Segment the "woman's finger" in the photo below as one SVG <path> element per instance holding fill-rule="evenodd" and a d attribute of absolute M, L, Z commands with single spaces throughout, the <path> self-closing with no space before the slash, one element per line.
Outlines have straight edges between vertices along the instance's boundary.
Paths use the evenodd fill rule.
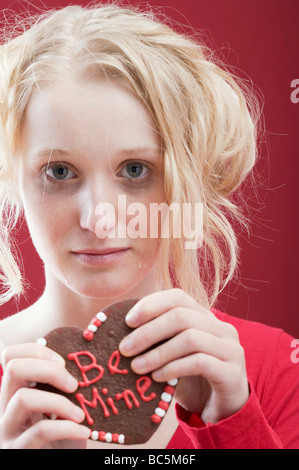
<path fill-rule="evenodd" d="M 27 343 L 23 344 L 20 344 L 8 346 L 4 348 L 2 352 L 1 363 L 5 369 L 8 362 L 13 359 L 20 358 L 34 358 L 54 361 L 64 365 L 65 363 L 64 359 L 58 354 L 49 348 L 45 346 L 35 343 Z"/>
<path fill-rule="evenodd" d="M 195 300 L 184 291 L 180 289 L 175 288 L 167 290 L 156 292 L 148 295 L 139 300 L 127 314 L 126 319 L 127 324 L 132 327 L 137 327 L 163 314 L 173 308 L 181 306 L 187 308 L 198 310 L 203 314 L 212 316 L 213 314 L 199 305 Z"/>
<path fill-rule="evenodd" d="M 217 358 L 204 353 L 196 353 L 190 355 L 187 357 L 182 357 L 167 364 L 152 373 L 152 376 L 155 381 L 161 382 L 170 380 L 178 377 L 197 376 L 202 376 L 209 382 L 212 387 L 218 387 L 216 386 L 227 382 L 227 368 L 225 363 Z"/>
<path fill-rule="evenodd" d="M 16 393 L 18 389 L 31 386 L 34 383 L 47 383 L 65 392 L 70 393 L 74 392 L 78 386 L 78 382 L 67 370 L 61 363 L 42 359 L 22 358 L 20 359 L 11 359 L 7 365 L 2 379 L 1 390 L 0 413 L 5 409 L 12 396 Z"/>
<path fill-rule="evenodd" d="M 198 352 L 211 355 L 223 361 L 235 359 L 238 347 L 235 343 L 224 341 L 220 338 L 215 336 L 210 333 L 192 328 L 183 331 L 169 340 L 144 354 L 134 358 L 131 364 L 133 371 L 139 374 L 145 374 L 160 368 L 168 363 L 178 359 Z"/>
<path fill-rule="evenodd" d="M 210 333 L 217 337 L 226 337 L 230 335 L 230 325 L 220 321 L 216 317 L 212 316 L 203 315 L 197 310 L 181 307 L 175 307 L 162 315 L 140 326 L 133 331 L 122 340 L 119 346 L 119 350 L 123 355 L 128 356 L 136 355 L 159 342 L 170 338 L 187 329 L 197 329 L 201 331 Z"/>
<path fill-rule="evenodd" d="M 22 388 L 17 391 L 9 402 L 7 407 L 6 414 L 7 419 L 5 424 L 6 428 L 6 434 L 9 436 L 13 436 L 19 433 L 25 429 L 30 419 L 37 413 L 41 415 L 43 414 L 53 416 L 58 416 L 63 419 L 69 420 L 80 423 L 84 420 L 85 415 L 83 410 L 74 404 L 64 396 L 34 389 Z"/>
<path fill-rule="evenodd" d="M 155 381 L 161 382 L 168 381 L 176 377 L 180 377 L 180 383 L 191 376 L 202 377 L 208 382 L 213 392 L 212 394 L 214 402 L 212 405 L 213 413 L 213 419 L 216 422 L 224 417 L 229 416 L 239 410 L 247 401 L 249 394 L 247 378 L 242 366 L 222 361 L 210 355 L 202 353 L 197 353 L 179 359 L 169 363 L 157 370 L 153 372 L 152 377 Z M 194 403 L 200 403 L 202 396 L 194 397 Z M 201 394 L 200 389 L 195 388 L 195 393 Z M 212 419 L 208 417 L 209 413 L 206 414 L 205 421 Z"/>
<path fill-rule="evenodd" d="M 89 438 L 90 434 L 90 430 L 86 427 L 73 421 L 61 420 L 50 420 L 46 419 L 38 422 L 19 435 L 18 438 L 7 442 L 7 447 L 15 449 L 40 449 L 48 446 L 46 445 L 55 441 L 62 441 L 66 443 L 67 440 L 72 441 L 76 440 L 77 442 L 82 441 L 81 446 L 82 448 L 85 444 L 85 440 Z"/>

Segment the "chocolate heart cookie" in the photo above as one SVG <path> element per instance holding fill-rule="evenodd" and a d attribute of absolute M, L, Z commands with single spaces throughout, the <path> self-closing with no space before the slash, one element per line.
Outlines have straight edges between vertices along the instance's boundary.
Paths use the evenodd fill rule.
<path fill-rule="evenodd" d="M 81 406 L 85 414 L 84 424 L 90 428 L 91 432 L 90 439 L 125 444 L 138 444 L 146 442 L 158 428 L 168 408 L 175 390 L 176 380 L 165 383 L 160 383 L 153 381 L 150 375 L 139 375 L 134 373 L 130 366 L 131 358 L 127 358 L 121 355 L 118 349 L 119 342 L 132 330 L 125 322 L 125 315 L 137 301 L 132 299 L 116 303 L 106 308 L 92 319 L 86 330 L 75 327 L 63 327 L 53 330 L 38 341 L 60 354 L 66 360 L 66 367 L 79 383 L 78 389 L 73 394 L 66 394 L 49 385 L 41 384 L 36 385 L 40 389 L 62 394 L 66 396 L 77 405 Z"/>

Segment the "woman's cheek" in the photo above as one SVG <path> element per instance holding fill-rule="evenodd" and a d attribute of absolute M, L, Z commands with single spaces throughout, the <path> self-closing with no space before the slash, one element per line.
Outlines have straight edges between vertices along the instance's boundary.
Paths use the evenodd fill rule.
<path fill-rule="evenodd" d="M 62 242 L 72 231 L 71 223 L 72 215 L 67 204 L 60 200 L 56 200 L 52 197 L 48 198 L 46 194 L 42 199 L 38 193 L 37 195 L 30 200 L 28 197 L 24 208 L 28 227 L 34 245 L 42 259 L 44 258 L 45 252 L 51 251 L 51 246 L 59 248 L 59 246 Z"/>

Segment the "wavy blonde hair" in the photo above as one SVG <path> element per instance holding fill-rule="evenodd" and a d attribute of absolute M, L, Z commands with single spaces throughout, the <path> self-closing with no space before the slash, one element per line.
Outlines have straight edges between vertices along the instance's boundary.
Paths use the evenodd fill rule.
<path fill-rule="evenodd" d="M 238 245 L 232 221 L 237 220 L 246 223 L 242 210 L 233 202 L 236 191 L 255 164 L 257 153 L 258 105 L 254 95 L 246 90 L 239 80 L 216 60 L 212 52 L 192 35 L 178 33 L 165 19 L 149 10 L 143 11 L 111 3 L 82 6 L 70 6 L 57 10 L 51 10 L 15 23 L 21 27 L 6 29 L 0 50 L 1 97 L 0 122 L 0 194 L 1 212 L 0 263 L 3 272 L 1 278 L 5 291 L 0 298 L 2 303 L 23 292 L 23 279 L 17 262 L 12 254 L 10 234 L 22 210 L 17 191 L 14 167 L 26 106 L 32 93 L 42 81 L 50 81 L 58 77 L 72 78 L 74 70 L 83 71 L 89 68 L 97 68 L 109 76 L 123 76 L 129 83 L 134 93 L 150 112 L 161 136 L 164 154 L 165 189 L 168 202 L 193 203 L 201 201 L 204 205 L 203 243 L 199 250 L 185 250 L 183 237 L 160 241 L 160 281 L 163 288 L 181 287 L 207 308 L 213 305 L 220 291 L 232 277 L 238 264 Z"/>

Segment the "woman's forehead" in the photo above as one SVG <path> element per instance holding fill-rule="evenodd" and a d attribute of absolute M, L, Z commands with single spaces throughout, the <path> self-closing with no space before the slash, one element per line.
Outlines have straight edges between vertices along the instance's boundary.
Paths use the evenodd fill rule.
<path fill-rule="evenodd" d="M 133 149 L 142 149 L 147 152 L 160 152 L 161 145 L 160 138 L 151 116 L 142 104 L 133 94 L 123 80 L 108 81 L 100 81 L 67 83 L 67 82 L 50 83 L 38 89 L 32 94 L 26 110 L 22 133 L 22 142 L 31 153 L 40 153 L 49 148 L 61 148 L 76 147 L 80 144 L 92 146 L 102 140 L 101 145 L 108 145 L 128 153 Z"/>

